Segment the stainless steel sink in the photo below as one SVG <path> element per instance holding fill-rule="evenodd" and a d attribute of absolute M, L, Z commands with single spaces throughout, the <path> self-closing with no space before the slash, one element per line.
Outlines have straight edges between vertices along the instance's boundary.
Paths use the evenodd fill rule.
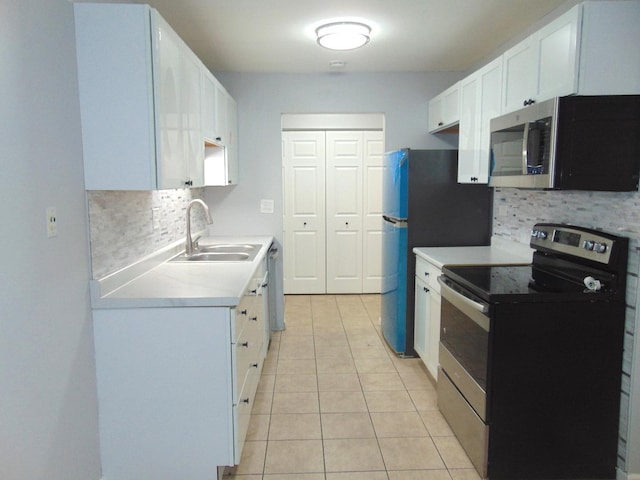
<path fill-rule="evenodd" d="M 260 249 L 261 244 L 215 244 L 198 247 L 195 252 L 190 255 L 183 253 L 171 259 L 170 262 L 250 262 L 255 258 Z"/>

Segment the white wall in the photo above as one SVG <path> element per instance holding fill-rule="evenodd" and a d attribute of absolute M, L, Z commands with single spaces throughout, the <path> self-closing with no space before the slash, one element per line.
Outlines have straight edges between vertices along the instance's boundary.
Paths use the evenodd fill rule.
<path fill-rule="evenodd" d="M 1 0 L 0 8 L 0 218 L 2 222 L 0 290 L 0 479 L 7 480 L 93 480 L 100 478 L 94 361 L 88 289 L 89 259 L 82 163 L 72 4 L 65 0 Z M 48 240 L 45 231 L 45 208 L 57 206 L 59 236 Z"/>
<path fill-rule="evenodd" d="M 452 134 L 448 140 L 427 134 L 427 101 L 460 77 L 459 73 L 333 74 L 264 74 L 216 73 L 216 76 L 238 103 L 239 143 L 239 185 L 232 187 L 209 187 L 206 194 L 214 215 L 214 230 L 226 233 L 241 233 L 272 234 L 280 238 L 282 231 L 281 114 L 286 113 L 356 113 L 369 112 L 384 113 L 386 121 L 386 150 L 405 147 L 418 148 L 455 148 L 458 137 Z M 259 199 L 273 199 L 275 203 L 275 214 L 259 214 Z"/>

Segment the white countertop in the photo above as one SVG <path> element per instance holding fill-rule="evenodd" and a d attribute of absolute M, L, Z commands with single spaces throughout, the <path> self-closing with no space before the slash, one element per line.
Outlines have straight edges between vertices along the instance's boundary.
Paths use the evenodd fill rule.
<path fill-rule="evenodd" d="M 412 250 L 418 256 L 441 269 L 444 265 L 477 265 L 522 264 L 530 264 L 532 260 L 533 249 L 526 245 L 496 237 L 492 237 L 491 246 L 449 247 L 417 247 Z"/>
<path fill-rule="evenodd" d="M 92 307 L 97 309 L 189 306 L 230 307 L 236 306 L 246 290 L 254 272 L 267 252 L 274 238 L 268 236 L 252 237 L 209 237 L 200 238 L 200 245 L 220 243 L 250 243 L 263 245 L 252 262 L 168 262 L 169 259 L 184 251 L 183 242 L 169 247 L 128 267 L 101 279 L 91 281 L 91 293 Z"/>

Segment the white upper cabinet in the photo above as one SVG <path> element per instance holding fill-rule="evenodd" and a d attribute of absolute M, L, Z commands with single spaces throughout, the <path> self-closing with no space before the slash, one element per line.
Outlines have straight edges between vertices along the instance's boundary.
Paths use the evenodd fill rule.
<path fill-rule="evenodd" d="M 156 131 L 156 140 L 157 188 L 162 189 L 190 186 L 202 186 L 204 182 L 203 162 L 204 152 L 201 123 L 201 83 L 202 77 L 199 61 L 166 22 L 152 11 L 154 30 L 156 36 L 155 49 L 155 65 L 157 78 L 154 82 L 156 113 L 159 127 Z"/>
<path fill-rule="evenodd" d="M 578 60 L 577 47 L 581 22 L 581 6 L 577 6 L 504 53 L 504 77 L 503 84 L 504 112 L 512 111 L 527 105 L 554 97 L 576 93 L 577 85 Z"/>
<path fill-rule="evenodd" d="M 460 97 L 459 86 L 457 83 L 429 101 L 428 114 L 428 128 L 429 132 L 434 133 L 443 131 L 456 125 L 459 121 L 460 117 L 459 105 Z"/>
<path fill-rule="evenodd" d="M 237 105 L 235 101 L 217 81 L 214 89 L 215 101 L 215 110 L 214 114 L 216 127 L 212 134 L 205 137 L 206 141 L 204 166 L 205 186 L 221 186 L 234 185 L 238 183 L 238 170 L 237 113 Z"/>
<path fill-rule="evenodd" d="M 217 117 L 210 118 L 211 111 L 215 113 L 215 96 L 206 80 L 213 77 L 195 55 L 155 10 L 146 5 L 75 3 L 74 7 L 85 176 L 85 189 L 90 190 L 147 190 L 204 186 L 204 143 L 209 132 L 215 132 Z"/>
<path fill-rule="evenodd" d="M 554 97 L 575 94 L 585 95 L 640 94 L 640 56 L 632 54 L 629 46 L 640 44 L 640 1 L 590 1 L 576 6 L 503 54 L 503 114 L 535 102 L 540 102 Z"/>
<path fill-rule="evenodd" d="M 488 183 L 489 157 L 490 119 L 501 114 L 502 68 L 502 56 L 460 81 L 460 112 L 459 135 L 458 183 Z"/>

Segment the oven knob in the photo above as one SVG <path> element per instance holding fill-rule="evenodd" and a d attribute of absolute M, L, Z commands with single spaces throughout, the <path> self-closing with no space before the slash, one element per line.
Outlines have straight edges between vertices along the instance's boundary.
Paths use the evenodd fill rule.
<path fill-rule="evenodd" d="M 594 248 L 595 243 L 593 241 L 589 240 L 586 240 L 584 244 L 584 248 L 587 250 L 592 251 Z"/>
<path fill-rule="evenodd" d="M 605 253 L 607 249 L 607 245 L 603 243 L 595 243 L 594 246 L 594 251 L 601 254 Z"/>
<path fill-rule="evenodd" d="M 538 231 L 538 238 L 543 240 L 547 238 L 547 233 L 544 231 Z"/>

